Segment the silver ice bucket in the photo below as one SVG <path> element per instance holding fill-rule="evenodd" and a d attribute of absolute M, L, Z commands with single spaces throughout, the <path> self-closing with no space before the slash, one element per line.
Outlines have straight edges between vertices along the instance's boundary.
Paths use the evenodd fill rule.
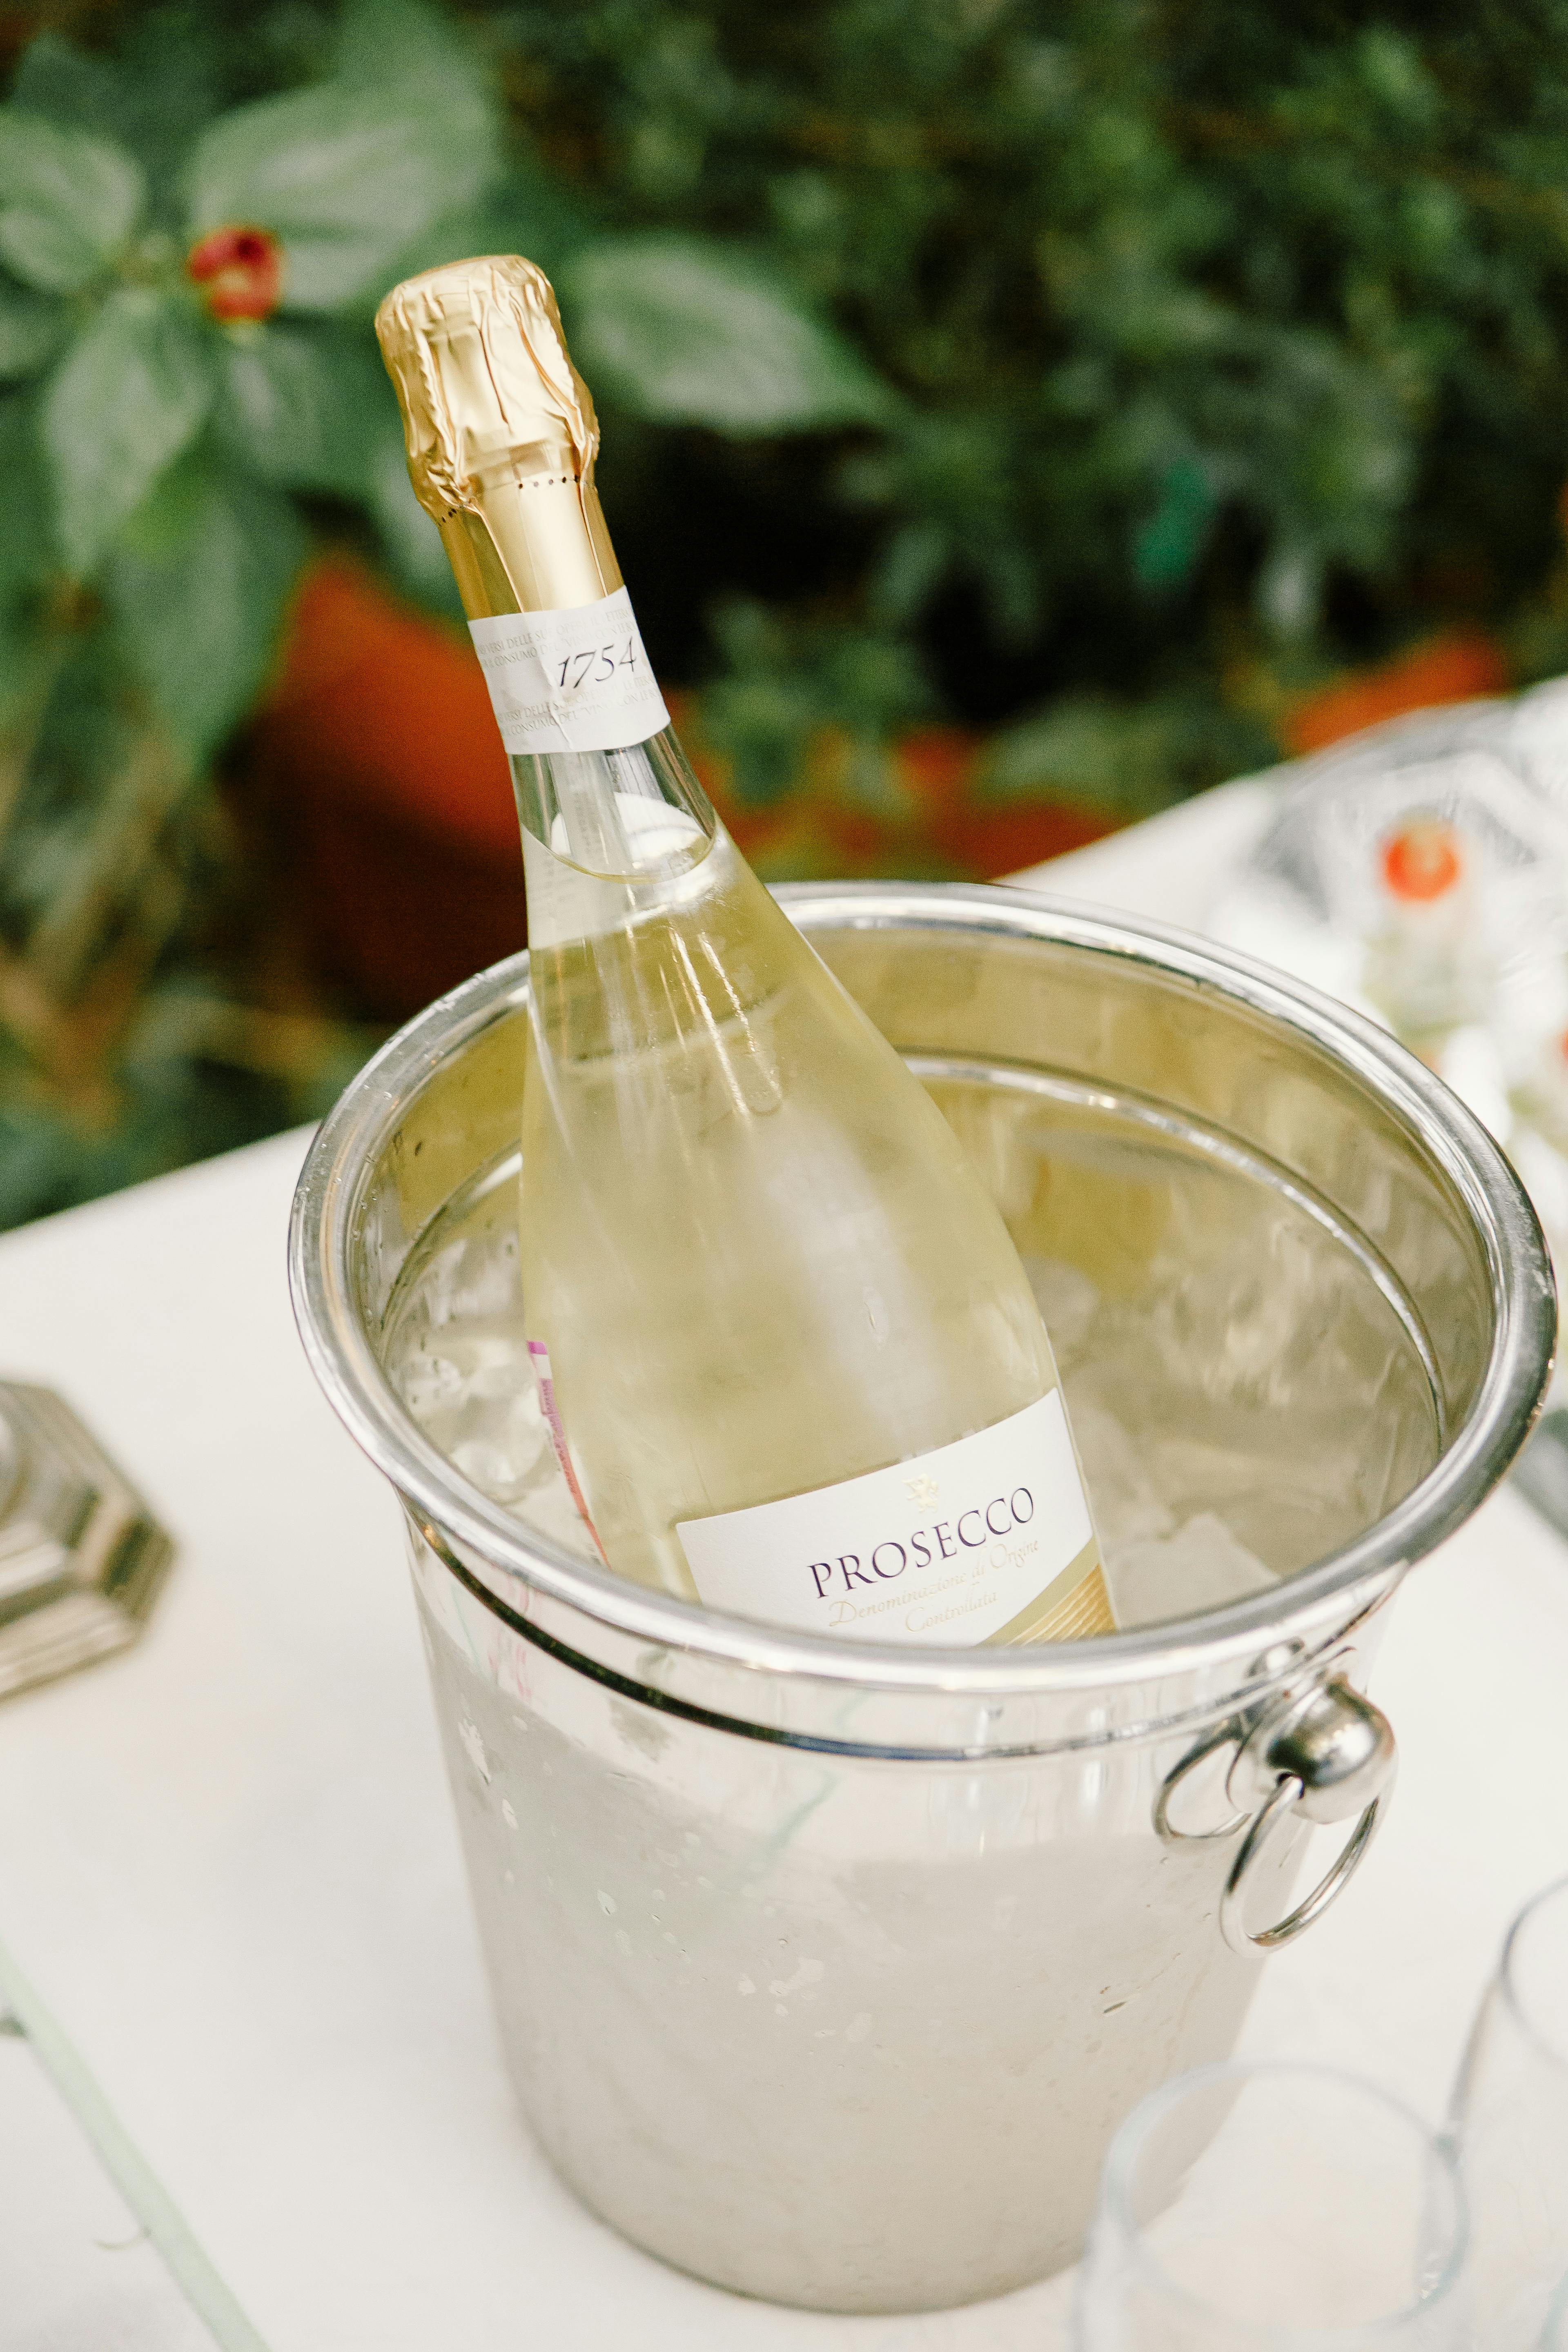
<path fill-rule="evenodd" d="M 1360 1690 L 1384 1608 L 1405 1570 L 1470 1514 L 1508 1467 L 1539 1405 L 1556 1328 L 1550 1271 L 1532 1213 L 1500 1153 L 1464 1108 L 1388 1036 L 1304 989 L 1199 943 L 1004 888 L 811 885 L 780 893 L 816 946 L 942 1099 L 985 1172 L 1043 1288 L 1126 1622 L 1118 1637 L 1023 1650 L 878 1647 L 768 1631 L 619 1580 L 504 1506 L 479 1456 L 439 1452 L 387 1377 L 388 1349 L 430 1370 L 478 1314 L 507 1386 L 506 1335 L 520 1330 L 512 1234 L 527 959 L 486 971 L 415 1021 L 358 1077 L 319 1135 L 296 1200 L 291 1278 L 306 1349 L 336 1411 L 404 1498 L 434 1690 L 507 2057 L 530 2123 L 563 2175 L 597 2212 L 671 2263 L 753 2295 L 847 2311 L 915 2310 L 990 2295 L 1050 2272 L 1078 2252 L 1104 2145 L 1131 2105 L 1166 2077 L 1232 2049 L 1266 1948 L 1304 1927 L 1350 1874 L 1390 1795 L 1393 1736 Z M 1293 1885 L 1312 1822 L 1342 1824 L 1302 1901 Z"/>

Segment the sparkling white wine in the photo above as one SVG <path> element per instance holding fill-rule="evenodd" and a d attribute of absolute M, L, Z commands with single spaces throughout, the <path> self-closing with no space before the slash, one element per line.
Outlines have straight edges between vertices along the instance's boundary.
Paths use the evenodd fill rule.
<path fill-rule="evenodd" d="M 1058 1638 L 1111 1629 L 1098 1548 L 1046 1329 L 1002 1219 L 936 1107 L 750 872 L 688 768 L 652 680 L 591 486 L 596 435 L 589 396 L 570 367 L 548 286 L 528 263 L 506 258 L 429 271 L 390 295 L 377 323 L 405 411 L 415 487 L 444 528 L 510 758 L 523 831 L 532 998 L 524 1117 L 521 1234 L 529 1347 L 563 1468 L 605 1559 L 621 1573 L 735 1612 L 851 1637 L 950 1643 Z"/>

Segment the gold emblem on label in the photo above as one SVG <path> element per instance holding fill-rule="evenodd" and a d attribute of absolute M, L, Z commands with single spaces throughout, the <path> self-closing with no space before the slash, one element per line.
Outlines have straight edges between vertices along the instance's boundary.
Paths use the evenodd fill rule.
<path fill-rule="evenodd" d="M 907 1483 L 907 1489 L 912 1499 L 921 1504 L 934 1503 L 940 1496 L 940 1484 L 928 1474 L 922 1474 Z"/>

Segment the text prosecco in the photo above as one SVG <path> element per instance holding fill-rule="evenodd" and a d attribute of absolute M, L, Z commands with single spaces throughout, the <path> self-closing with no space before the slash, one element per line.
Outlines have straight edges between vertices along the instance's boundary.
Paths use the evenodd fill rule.
<path fill-rule="evenodd" d="M 976 1550 L 1029 1523 L 1035 1515 L 1035 1499 L 1030 1488 L 1021 1486 L 1007 1496 L 996 1496 L 988 1504 L 966 1509 L 955 1521 L 938 1520 L 901 1539 L 888 1538 L 878 1543 L 866 1557 L 850 1551 L 833 1559 L 810 1563 L 808 1570 L 820 1600 L 841 1584 L 846 1592 L 900 1577 L 912 1560 L 919 1569 L 960 1557 L 962 1550 Z"/>

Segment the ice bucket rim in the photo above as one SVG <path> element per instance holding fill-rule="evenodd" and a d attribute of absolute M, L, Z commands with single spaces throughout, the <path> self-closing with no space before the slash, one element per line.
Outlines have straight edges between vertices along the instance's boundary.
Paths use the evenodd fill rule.
<path fill-rule="evenodd" d="M 527 951 L 478 973 L 409 1021 L 356 1076 L 317 1132 L 298 1182 L 290 1218 L 289 1265 L 293 1308 L 305 1351 L 325 1395 L 359 1445 L 429 1531 L 514 1598 L 528 1588 L 638 1643 L 816 1684 L 963 1698 L 1026 1697 L 1150 1681 L 1271 1643 L 1334 1605 L 1386 1587 L 1468 1517 L 1510 1466 L 1542 1406 L 1556 1339 L 1556 1298 L 1546 1244 L 1528 1197 L 1498 1144 L 1456 1096 L 1389 1034 L 1350 1008 L 1257 961 L 1184 931 L 1010 885 L 821 882 L 784 885 L 774 893 L 805 930 L 964 929 L 1062 946 L 1145 966 L 1283 1026 L 1346 1066 L 1411 1129 L 1465 1202 L 1482 1241 L 1497 1313 L 1489 1360 L 1469 1412 L 1436 1464 L 1408 1496 L 1353 1543 L 1268 1591 L 1185 1619 L 1058 1646 L 961 1649 L 844 1642 L 729 1617 L 629 1582 L 555 1547 L 461 1478 L 412 1421 L 384 1375 L 353 1302 L 351 1255 L 365 1177 L 414 1099 L 444 1063 L 527 1002 Z"/>

